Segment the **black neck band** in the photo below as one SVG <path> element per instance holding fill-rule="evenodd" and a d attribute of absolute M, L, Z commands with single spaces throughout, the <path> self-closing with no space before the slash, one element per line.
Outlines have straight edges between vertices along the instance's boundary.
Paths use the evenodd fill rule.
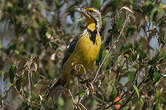
<path fill-rule="evenodd" d="M 93 43 L 94 45 L 96 41 L 97 30 L 96 29 L 93 31 L 92 31 L 89 29 L 86 30 L 90 33 L 90 36 L 91 34 L 90 39 Z"/>

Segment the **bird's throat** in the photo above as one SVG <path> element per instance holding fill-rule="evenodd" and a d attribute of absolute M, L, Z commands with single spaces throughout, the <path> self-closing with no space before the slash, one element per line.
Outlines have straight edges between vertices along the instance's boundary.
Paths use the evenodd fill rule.
<path fill-rule="evenodd" d="M 88 25 L 88 29 L 92 32 L 96 29 L 96 24 L 95 23 L 91 23 Z"/>
<path fill-rule="evenodd" d="M 95 23 L 90 23 L 87 28 L 89 29 L 87 29 L 90 34 L 90 39 L 93 43 L 94 45 L 96 41 L 96 36 L 97 32 L 96 25 Z"/>

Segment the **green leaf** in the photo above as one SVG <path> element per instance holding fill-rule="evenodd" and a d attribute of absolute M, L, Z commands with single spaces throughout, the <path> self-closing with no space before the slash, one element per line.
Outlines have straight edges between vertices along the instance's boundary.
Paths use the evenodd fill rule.
<path fill-rule="evenodd" d="M 133 85 L 133 87 L 135 90 L 139 99 L 140 96 L 139 91 L 136 85 Z"/>
<path fill-rule="evenodd" d="M 19 53 L 23 53 L 25 50 L 24 45 L 20 45 L 19 52 Z"/>
<path fill-rule="evenodd" d="M 159 104 L 154 104 L 153 106 L 153 110 L 164 110 L 162 106 Z"/>
<path fill-rule="evenodd" d="M 134 81 L 136 72 L 134 71 L 130 71 L 128 74 L 128 79 L 131 83 L 132 82 Z"/>
<path fill-rule="evenodd" d="M 9 74 L 11 83 L 13 83 L 15 75 L 16 75 L 16 71 L 17 69 L 15 65 L 13 65 L 10 67 Z"/>
<path fill-rule="evenodd" d="M 64 101 L 63 98 L 59 97 L 57 101 L 57 103 L 59 106 L 63 106 L 64 105 Z"/>
<path fill-rule="evenodd" d="M 131 57 L 128 55 L 130 54 L 128 54 L 123 55 L 127 58 Z"/>
<path fill-rule="evenodd" d="M 30 35 L 32 33 L 32 29 L 31 28 L 27 28 L 27 31 Z"/>
<path fill-rule="evenodd" d="M 120 0 L 113 0 L 111 4 L 112 6 L 113 11 L 115 11 L 120 3 L 122 1 Z"/>
<path fill-rule="evenodd" d="M 115 22 L 116 23 L 116 27 L 118 31 L 119 33 L 122 28 L 122 24 L 123 24 L 122 18 L 118 18 Z"/>
<path fill-rule="evenodd" d="M 141 51 L 139 54 L 139 60 L 141 60 L 145 58 L 147 57 L 145 56 L 147 56 L 145 52 Z"/>
<path fill-rule="evenodd" d="M 158 72 L 160 71 L 155 71 L 153 74 L 153 82 L 154 84 L 159 81 L 159 80 L 161 77 L 160 73 Z"/>
<path fill-rule="evenodd" d="M 147 88 L 147 92 L 148 96 L 152 96 L 154 93 L 154 87 L 152 86 L 149 88 Z"/>
<path fill-rule="evenodd" d="M 53 27 L 50 27 L 48 30 L 48 34 L 50 34 L 52 36 L 54 33 L 55 32 Z"/>
<path fill-rule="evenodd" d="M 109 100 L 112 101 L 118 96 L 118 90 L 114 89 L 116 90 L 113 90 L 113 92 L 110 96 Z"/>
<path fill-rule="evenodd" d="M 134 4 L 135 1 L 134 0 L 130 0 L 128 1 L 132 4 Z"/>
<path fill-rule="evenodd" d="M 96 63 L 99 64 L 99 62 L 102 62 L 106 54 L 105 50 L 106 51 L 105 49 L 104 51 L 104 44 L 102 44 L 100 50 L 99 54 L 96 59 Z"/>
<path fill-rule="evenodd" d="M 7 2 L 7 7 L 8 7 L 12 8 L 13 6 L 14 5 L 10 2 Z"/>
<path fill-rule="evenodd" d="M 144 13 L 148 15 L 150 15 L 154 7 L 153 2 L 149 1 L 145 2 L 147 3 L 142 7 Z"/>
<path fill-rule="evenodd" d="M 100 0 L 94 0 L 93 2 L 93 6 L 96 8 L 100 8 Z"/>
<path fill-rule="evenodd" d="M 152 66 L 149 70 L 149 75 L 152 80 L 154 84 L 159 81 L 159 80 L 161 77 L 160 71 L 158 70 L 157 69 L 157 68 Z"/>
<path fill-rule="evenodd" d="M 135 53 L 137 52 L 133 53 L 132 58 L 132 59 L 134 62 L 137 58 L 137 53 Z"/>
<path fill-rule="evenodd" d="M 155 100 L 155 104 L 159 104 L 160 102 L 160 98 L 162 94 L 162 91 L 161 90 L 157 90 L 156 93 Z"/>
<path fill-rule="evenodd" d="M 117 35 L 118 35 L 122 28 L 123 21 L 122 18 L 120 18 L 120 17 L 116 19 L 114 25 L 113 24 L 112 29 L 109 30 L 110 33 L 114 35 L 114 34 Z"/>
<path fill-rule="evenodd" d="M 109 65 L 109 56 L 107 54 L 108 54 L 108 50 L 104 50 L 102 54 L 102 58 L 101 59 L 103 61 L 106 56 L 105 62 L 104 62 L 103 69 L 105 70 L 105 69 L 107 69 L 108 65 Z M 106 55 L 107 55 L 107 56 Z"/>
<path fill-rule="evenodd" d="M 141 98 L 140 97 L 139 103 L 142 107 L 144 103 L 144 100 Z"/>
<path fill-rule="evenodd" d="M 0 49 L 4 48 L 3 47 L 1 43 L 0 45 Z"/>
<path fill-rule="evenodd" d="M 15 85 L 18 90 L 20 90 L 22 85 L 23 79 L 22 77 L 19 77 L 16 81 Z"/>
<path fill-rule="evenodd" d="M 129 43 L 128 44 L 124 46 L 121 48 L 121 52 L 122 52 L 126 54 L 131 51 L 132 45 L 133 44 Z"/>
<path fill-rule="evenodd" d="M 12 86 L 14 84 L 10 83 L 6 83 L 8 84 L 5 84 L 5 88 L 8 88 Z"/>
<path fill-rule="evenodd" d="M 152 17 L 152 21 L 153 21 L 157 20 L 158 10 L 159 7 L 155 7 L 152 11 L 151 13 Z"/>
<path fill-rule="evenodd" d="M 78 93 L 77 92 L 76 96 L 82 96 L 86 95 L 86 91 L 82 91 Z"/>

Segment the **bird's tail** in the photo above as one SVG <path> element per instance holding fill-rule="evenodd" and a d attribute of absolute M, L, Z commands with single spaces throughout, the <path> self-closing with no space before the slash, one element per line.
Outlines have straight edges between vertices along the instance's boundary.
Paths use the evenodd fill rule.
<path fill-rule="evenodd" d="M 63 87 L 67 85 L 68 85 L 70 78 L 70 72 L 66 71 L 62 71 L 62 77 L 55 83 L 51 85 L 53 86 L 50 87 L 46 96 L 46 98 L 47 100 L 52 93 L 54 89 L 55 90 L 58 86 L 63 86 Z M 64 70 L 66 70 L 65 68 Z"/>
<path fill-rule="evenodd" d="M 46 99 L 48 99 L 52 93 L 54 89 L 55 90 L 58 86 L 64 86 L 65 85 L 64 80 L 63 82 L 60 78 L 56 83 L 52 84 L 52 86 L 50 87 L 46 96 Z"/>

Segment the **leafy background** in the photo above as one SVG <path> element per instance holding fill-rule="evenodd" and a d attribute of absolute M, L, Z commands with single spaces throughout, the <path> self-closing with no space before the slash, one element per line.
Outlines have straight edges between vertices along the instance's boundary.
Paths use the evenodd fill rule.
<path fill-rule="evenodd" d="M 54 109 L 61 110 L 70 110 L 74 109 L 79 110 L 103 110 L 107 109 L 138 110 L 164 110 L 166 107 L 166 77 L 166 21 L 166 0 L 53 0 L 0 0 L 0 108 L 3 110 L 29 110 L 33 109 L 50 110 Z M 74 9 L 77 7 L 94 7 L 99 9 L 102 14 L 103 25 L 101 31 L 103 43 L 100 53 L 92 70 L 86 72 L 82 77 L 82 78 L 74 76 L 70 83 L 70 91 L 62 87 L 54 91 L 50 98 L 46 100 L 46 95 L 49 87 L 60 77 L 61 62 L 63 58 L 65 49 L 75 36 L 80 34 L 85 27 L 85 21 Z"/>

